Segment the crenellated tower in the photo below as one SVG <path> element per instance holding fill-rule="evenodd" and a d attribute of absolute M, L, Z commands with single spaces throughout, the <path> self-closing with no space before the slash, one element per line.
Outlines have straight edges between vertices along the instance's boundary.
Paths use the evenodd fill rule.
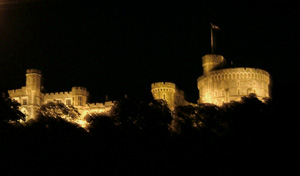
<path fill-rule="evenodd" d="M 41 71 L 36 69 L 27 69 L 26 72 L 26 88 L 30 90 L 34 90 L 39 91 L 41 90 Z"/>
<path fill-rule="evenodd" d="M 72 87 L 72 91 L 71 92 L 73 96 L 74 107 L 75 106 L 82 106 L 86 105 L 88 101 L 89 93 L 85 87 Z"/>
<path fill-rule="evenodd" d="M 41 79 L 42 75 L 40 70 L 34 69 L 27 69 L 26 72 L 26 85 L 25 87 L 28 99 L 27 98 L 27 103 L 26 108 L 28 112 L 28 118 L 32 118 L 36 116 L 36 113 L 40 106 L 42 98 L 41 87 Z"/>
<path fill-rule="evenodd" d="M 172 111 L 175 107 L 175 101 L 176 85 L 174 83 L 168 82 L 159 82 L 151 84 L 151 91 L 153 96 L 155 100 L 162 99 L 166 101 L 168 105 L 168 106 Z"/>

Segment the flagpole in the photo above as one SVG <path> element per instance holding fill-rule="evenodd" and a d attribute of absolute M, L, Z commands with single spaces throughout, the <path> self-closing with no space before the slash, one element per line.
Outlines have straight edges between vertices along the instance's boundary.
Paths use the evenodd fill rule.
<path fill-rule="evenodd" d="M 214 46 L 213 37 L 213 28 L 211 23 L 211 53 L 214 54 L 214 49 L 213 44 Z"/>

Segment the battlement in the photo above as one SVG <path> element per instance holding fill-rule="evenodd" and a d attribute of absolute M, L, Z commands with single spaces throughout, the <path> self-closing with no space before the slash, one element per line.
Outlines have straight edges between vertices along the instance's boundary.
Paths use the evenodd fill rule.
<path fill-rule="evenodd" d="M 177 86 L 173 83 L 169 82 L 155 82 L 157 83 L 152 83 L 151 86 L 152 89 L 158 88 L 162 88 L 162 87 L 166 88 L 170 88 L 175 89 L 176 87 Z"/>
<path fill-rule="evenodd" d="M 87 104 L 90 108 L 94 108 L 105 107 L 104 103 L 91 103 Z"/>
<path fill-rule="evenodd" d="M 14 89 L 12 90 L 8 90 L 9 95 L 22 94 L 26 93 L 25 92 L 24 89 Z"/>
<path fill-rule="evenodd" d="M 26 72 L 28 74 L 34 73 L 39 74 L 41 74 L 41 71 L 37 69 L 27 69 Z"/>
<path fill-rule="evenodd" d="M 103 103 L 92 103 L 86 104 L 91 108 L 104 107 L 108 107 L 109 105 L 109 107 L 114 105 L 113 101 L 107 101 Z"/>
<path fill-rule="evenodd" d="M 78 87 L 74 86 L 76 87 L 72 87 L 72 91 L 86 91 L 88 90 L 84 87 Z"/>
<path fill-rule="evenodd" d="M 216 70 L 210 72 L 206 75 L 203 75 L 198 78 L 198 82 L 206 78 L 212 77 L 214 79 L 233 79 L 244 78 L 253 77 L 253 79 L 262 79 L 267 80 L 270 78 L 270 74 L 266 71 L 261 69 L 255 68 L 243 67 L 239 67 L 237 68 L 231 68 Z M 240 75 L 242 76 L 239 76 Z"/>
<path fill-rule="evenodd" d="M 71 92 L 66 91 L 64 92 L 56 92 L 46 93 L 43 95 L 47 96 L 60 95 L 70 95 Z"/>
<path fill-rule="evenodd" d="M 73 95 L 84 95 L 88 96 L 89 94 L 89 93 L 85 87 L 72 87 L 72 91 L 71 89 Z"/>

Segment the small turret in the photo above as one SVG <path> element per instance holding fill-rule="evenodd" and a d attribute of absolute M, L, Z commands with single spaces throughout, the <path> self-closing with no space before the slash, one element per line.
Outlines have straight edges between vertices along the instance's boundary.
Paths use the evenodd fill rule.
<path fill-rule="evenodd" d="M 204 75 L 207 75 L 210 71 L 221 68 L 226 64 L 226 60 L 225 59 L 222 55 L 208 54 L 202 57 L 202 61 L 203 71 Z"/>
<path fill-rule="evenodd" d="M 175 99 L 176 85 L 174 83 L 168 82 L 159 82 L 151 84 L 151 91 L 153 96 L 155 100 L 162 99 L 166 101 L 168 105 L 168 107 L 172 110 L 174 109 L 175 105 Z"/>
<path fill-rule="evenodd" d="M 26 72 L 26 85 L 27 89 L 40 91 L 41 89 L 41 71 L 36 69 L 27 69 Z"/>
<path fill-rule="evenodd" d="M 88 103 L 89 93 L 85 87 L 72 87 L 72 91 L 71 92 L 74 97 L 74 105 L 77 106 L 83 106 L 87 104 Z"/>

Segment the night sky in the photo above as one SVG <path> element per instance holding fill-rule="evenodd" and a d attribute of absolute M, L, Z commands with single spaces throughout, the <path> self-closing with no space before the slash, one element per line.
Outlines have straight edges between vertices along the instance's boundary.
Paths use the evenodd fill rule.
<path fill-rule="evenodd" d="M 125 94 L 138 97 L 151 97 L 150 88 L 152 82 L 168 81 L 173 82 L 181 89 L 185 91 L 187 100 L 194 102 L 198 99 L 197 79 L 202 73 L 201 56 L 210 53 L 210 22 L 222 28 L 217 35 L 217 53 L 222 55 L 235 66 L 244 66 L 260 68 L 269 72 L 274 80 L 274 87 L 284 88 L 286 84 L 299 88 L 299 15 L 295 4 L 290 4 L 286 1 L 279 2 L 265 1 L 251 1 L 229 2 L 197 0 L 124 1 L 108 0 L 104 1 L 74 0 L 0 0 L 0 73 L 2 90 L 15 89 L 25 85 L 25 73 L 27 68 L 36 68 L 41 70 L 44 78 L 45 92 L 69 91 L 72 86 L 86 86 L 91 95 L 91 101 L 104 101 L 105 95 L 109 95 L 112 99 L 118 99 Z"/>

